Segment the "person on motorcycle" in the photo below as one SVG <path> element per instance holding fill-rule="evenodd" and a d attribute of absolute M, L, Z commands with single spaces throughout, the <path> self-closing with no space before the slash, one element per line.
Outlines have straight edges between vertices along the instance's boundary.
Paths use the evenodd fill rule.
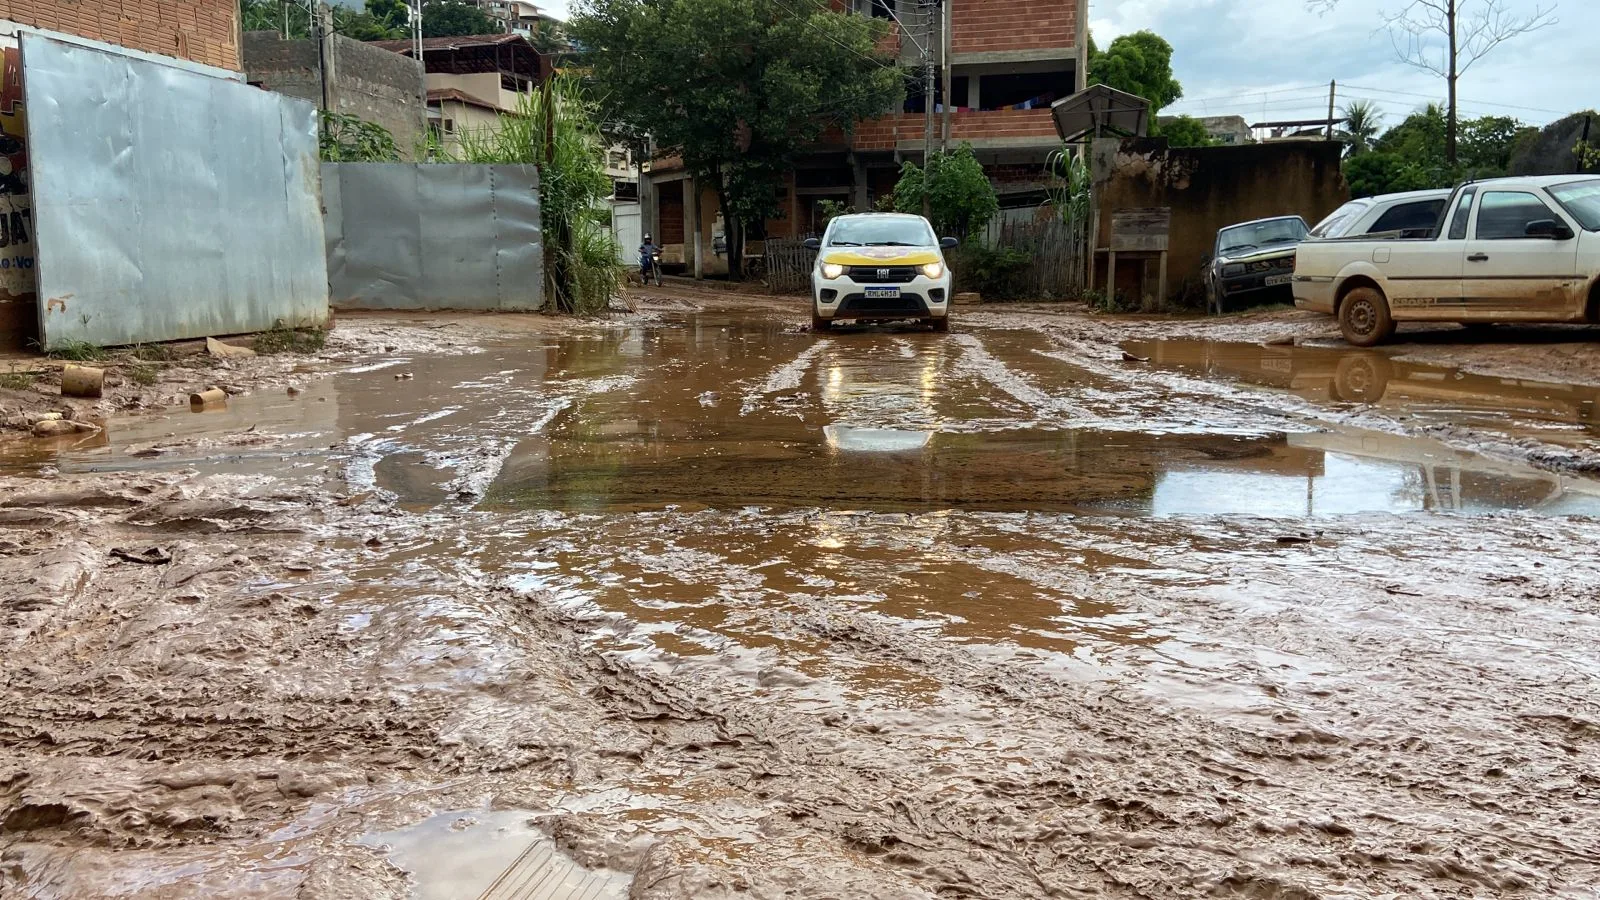
<path fill-rule="evenodd" d="M 657 258 L 661 251 L 660 247 L 654 244 L 651 234 L 644 234 L 643 243 L 639 249 L 640 257 L 641 281 L 648 281 L 653 274 L 660 284 L 659 264 Z"/>

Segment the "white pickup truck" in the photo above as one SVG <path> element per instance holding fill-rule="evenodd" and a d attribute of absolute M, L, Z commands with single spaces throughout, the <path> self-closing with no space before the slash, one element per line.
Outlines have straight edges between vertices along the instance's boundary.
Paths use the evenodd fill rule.
<path fill-rule="evenodd" d="M 1391 338 L 1398 321 L 1441 321 L 1467 324 L 1505 322 L 1600 322 L 1600 177 L 1575 175 L 1491 179 L 1463 184 L 1453 192 L 1438 227 L 1425 237 L 1403 237 L 1400 233 L 1305 241 L 1298 246 L 1292 289 L 1297 307 L 1336 315 L 1345 340 L 1356 346 L 1372 346 Z"/>

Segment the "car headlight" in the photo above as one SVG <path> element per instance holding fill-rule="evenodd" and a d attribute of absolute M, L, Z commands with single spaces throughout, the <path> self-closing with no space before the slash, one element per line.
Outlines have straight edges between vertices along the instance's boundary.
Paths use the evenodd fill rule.
<path fill-rule="evenodd" d="M 843 264 L 825 263 L 821 267 L 821 271 L 824 278 L 831 280 L 837 279 L 843 275 L 846 268 Z"/>
<path fill-rule="evenodd" d="M 944 271 L 944 267 L 942 263 L 937 262 L 921 265 L 920 270 L 924 276 L 930 279 L 937 279 L 943 276 Z"/>
<path fill-rule="evenodd" d="M 1243 264 L 1231 264 L 1225 265 L 1222 269 L 1222 275 L 1225 277 L 1231 277 L 1245 274 L 1246 268 Z"/>

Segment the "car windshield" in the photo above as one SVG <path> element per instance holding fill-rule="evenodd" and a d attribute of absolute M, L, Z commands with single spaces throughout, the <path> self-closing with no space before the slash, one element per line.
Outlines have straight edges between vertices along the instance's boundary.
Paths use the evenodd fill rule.
<path fill-rule="evenodd" d="M 1548 192 L 1588 231 L 1600 231 L 1600 179 L 1592 179 L 1559 185 L 1548 188 Z"/>
<path fill-rule="evenodd" d="M 919 218 L 891 217 L 874 217 L 844 218 L 834 221 L 828 242 L 830 246 L 906 246 L 923 247 L 937 244 L 932 231 L 925 221 Z"/>
<path fill-rule="evenodd" d="M 1218 255 L 1225 256 L 1232 252 L 1246 251 L 1282 243 L 1303 241 L 1307 235 L 1306 224 L 1296 217 L 1262 221 L 1223 229 L 1219 234 L 1218 245 Z"/>
<path fill-rule="evenodd" d="M 1360 216 L 1371 204 L 1366 200 L 1356 200 L 1345 204 L 1316 225 L 1309 233 L 1309 237 L 1322 238 L 1340 237 Z"/>

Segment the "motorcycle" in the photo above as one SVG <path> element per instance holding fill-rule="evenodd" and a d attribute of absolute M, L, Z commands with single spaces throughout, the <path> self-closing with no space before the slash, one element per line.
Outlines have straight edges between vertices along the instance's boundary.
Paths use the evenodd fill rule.
<path fill-rule="evenodd" d="M 648 284 L 653 274 L 657 286 L 662 286 L 661 250 L 657 248 L 641 260 L 641 283 Z"/>

